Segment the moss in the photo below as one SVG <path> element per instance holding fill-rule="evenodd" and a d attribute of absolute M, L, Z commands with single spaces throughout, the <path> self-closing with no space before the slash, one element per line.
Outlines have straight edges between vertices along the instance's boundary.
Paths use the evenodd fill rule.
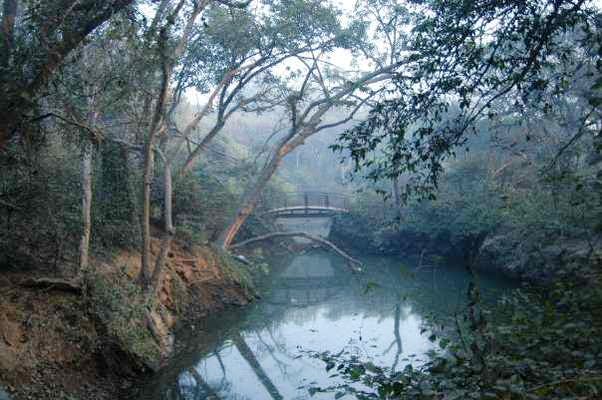
<path fill-rule="evenodd" d="M 148 306 L 145 301 L 142 290 L 124 274 L 113 274 L 109 276 L 95 273 L 88 276 L 89 298 L 92 310 L 106 328 L 109 335 L 117 340 L 120 347 L 127 353 L 146 366 L 156 366 L 161 356 L 160 350 L 151 333 L 147 328 L 145 323 Z"/>
<path fill-rule="evenodd" d="M 212 248 L 217 257 L 217 260 L 225 276 L 226 277 L 237 283 L 251 296 L 256 293 L 256 290 L 252 275 L 246 265 L 237 260 L 228 253 L 219 248 Z"/>

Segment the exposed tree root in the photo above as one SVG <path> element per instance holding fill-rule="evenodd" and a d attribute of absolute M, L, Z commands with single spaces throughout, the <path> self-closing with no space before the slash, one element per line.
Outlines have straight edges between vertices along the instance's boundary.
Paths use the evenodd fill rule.
<path fill-rule="evenodd" d="M 352 269 L 357 272 L 361 271 L 361 267 L 363 264 L 358 260 L 350 256 L 331 242 L 325 239 L 302 232 L 274 232 L 269 234 L 258 236 L 229 246 L 230 249 L 238 248 L 260 241 L 262 241 L 280 237 L 302 237 L 311 240 L 324 246 L 330 249 L 345 259 L 350 262 Z"/>
<path fill-rule="evenodd" d="M 77 294 L 81 294 L 82 288 L 79 284 L 71 281 L 53 278 L 29 278 L 20 282 L 19 286 L 30 288 L 53 290 L 61 291 L 66 292 Z"/>

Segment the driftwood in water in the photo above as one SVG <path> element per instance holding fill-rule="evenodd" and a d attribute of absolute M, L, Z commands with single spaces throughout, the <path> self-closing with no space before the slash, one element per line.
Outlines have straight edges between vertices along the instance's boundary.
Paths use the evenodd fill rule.
<path fill-rule="evenodd" d="M 20 282 L 20 286 L 30 288 L 54 290 L 73 293 L 77 294 L 81 294 L 82 288 L 78 283 L 71 281 L 53 278 L 29 278 Z"/>
<path fill-rule="evenodd" d="M 350 256 L 331 242 L 325 239 L 302 232 L 276 232 L 259 236 L 231 245 L 229 249 L 233 249 L 241 247 L 257 242 L 280 237 L 300 237 L 308 239 L 320 244 L 330 249 L 351 263 L 361 267 L 363 264 L 358 260 Z M 361 268 L 355 267 L 351 267 L 356 271 L 361 271 Z"/>

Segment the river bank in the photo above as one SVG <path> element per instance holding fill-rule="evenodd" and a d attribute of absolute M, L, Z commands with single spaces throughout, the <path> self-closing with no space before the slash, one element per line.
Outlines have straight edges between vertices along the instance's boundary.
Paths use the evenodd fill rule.
<path fill-rule="evenodd" d="M 429 328 L 432 312 L 447 318 L 462 307 L 469 278 L 461 262 L 450 263 L 450 259 L 421 254 L 410 258 L 362 256 L 368 267 L 367 274 L 355 274 L 342 259 L 332 255 L 313 256 L 315 249 L 301 249 L 292 242 L 278 240 L 270 246 L 247 249 L 244 255 L 253 262 L 253 269 L 208 246 L 194 247 L 177 240 L 168 256 L 168 273 L 159 294 L 157 311 L 149 316 L 158 329 L 150 330 L 134 279 L 140 268 L 139 253 L 124 250 L 95 261 L 96 274 L 87 276 L 85 288 L 82 293 L 61 287 L 32 288 L 21 285 L 24 280 L 48 275 L 47 271 L 7 272 L 0 284 L 0 382 L 12 399 L 105 399 L 138 398 L 140 393 L 153 400 L 163 399 L 164 392 L 185 376 L 191 382 L 187 388 L 210 387 L 214 384 L 190 373 L 203 355 L 223 348 L 226 338 L 233 337 L 236 350 L 250 366 L 269 365 L 257 374 L 264 387 L 279 386 L 284 377 L 265 379 L 265 375 L 283 366 L 271 364 L 252 350 L 264 346 L 268 356 L 278 349 L 289 348 L 285 354 L 294 365 L 299 348 L 338 353 L 343 342 L 355 348 L 365 348 L 377 364 L 392 364 L 396 368 L 407 364 L 411 353 L 431 351 L 437 347 L 430 338 L 441 333 Z M 255 295 L 252 272 L 270 283 L 260 291 L 266 298 L 241 312 L 222 310 L 249 304 Z M 287 343 L 246 342 L 248 332 L 261 336 L 278 337 Z M 311 389 L 309 383 L 291 382 L 287 394 L 298 395 L 298 388 Z M 394 358 L 377 356 L 377 352 L 394 347 L 399 342 Z M 282 324 L 282 332 L 263 329 L 262 320 L 269 324 Z M 484 289 L 491 287 L 490 276 L 498 270 L 494 268 L 484 273 Z M 242 395 L 247 390 L 261 394 L 263 389 L 244 387 L 237 389 Z M 174 345 L 176 331 L 180 332 L 177 349 Z M 350 337 L 342 340 L 340 332 L 350 332 Z M 321 368 L 319 356 L 311 368 Z M 158 244 L 153 242 L 153 255 L 158 251 Z M 383 331 L 382 324 L 394 327 Z M 333 382 L 324 379 L 324 388 Z M 330 341 L 325 338 L 332 333 L 336 334 Z M 391 332 L 391 345 L 385 340 Z"/>
<path fill-rule="evenodd" d="M 474 269 L 486 272 L 501 273 L 512 279 L 537 285 L 547 285 L 569 274 L 584 275 L 602 267 L 602 238 L 599 234 L 575 236 L 557 236 L 551 235 L 544 241 L 538 241 L 531 238 L 525 238 L 525 233 L 509 227 L 498 227 L 472 234 L 467 234 L 457 227 L 445 226 L 433 231 L 412 230 L 417 226 L 382 222 L 378 229 L 361 229 L 368 224 L 364 216 L 353 212 L 334 219 L 331 235 L 334 241 L 351 250 L 368 254 L 382 254 L 414 259 L 420 264 L 429 265 L 441 264 L 444 260 L 463 263 L 470 262 Z"/>
<path fill-rule="evenodd" d="M 177 241 L 172 248 L 167 265 L 168 272 L 157 299 L 156 311 L 148 315 L 146 306 L 134 281 L 140 266 L 140 258 L 136 251 L 121 250 L 110 256 L 95 260 L 95 275 L 87 275 L 81 291 L 53 285 L 35 288 L 23 286 L 24 281 L 39 278 L 47 279 L 53 271 L 43 269 L 24 271 L 18 269 L 3 271 L 0 287 L 0 383 L 12 400 L 39 399 L 115 399 L 128 398 L 136 392 L 136 383 L 155 371 L 169 358 L 173 349 L 173 336 L 175 328 L 186 321 L 199 319 L 218 312 L 229 306 L 247 305 L 254 295 L 250 279 L 236 261 L 209 246 L 193 247 Z M 153 242 L 153 254 L 158 250 L 158 243 Z M 147 318 L 154 319 L 151 331 Z"/>

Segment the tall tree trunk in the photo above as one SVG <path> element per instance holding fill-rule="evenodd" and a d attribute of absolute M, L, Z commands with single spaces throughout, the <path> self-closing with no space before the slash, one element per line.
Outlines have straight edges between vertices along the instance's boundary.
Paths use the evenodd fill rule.
<path fill-rule="evenodd" d="M 396 177 L 392 179 L 392 183 L 394 196 L 395 206 L 395 214 L 397 219 L 401 220 L 401 198 L 399 184 L 399 178 Z"/>
<path fill-rule="evenodd" d="M 92 194 L 92 170 L 93 148 L 93 143 L 87 142 L 82 150 L 81 173 L 82 197 L 82 232 L 79 249 L 79 262 L 80 274 L 83 273 L 87 270 L 89 263 L 89 250 L 91 231 L 91 216 Z"/>
<path fill-rule="evenodd" d="M 3 5 L 2 30 L 2 43 L 0 44 L 2 51 L 0 54 L 2 56 L 0 62 L 2 67 L 6 67 L 10 65 L 11 53 L 14 46 L 14 30 L 18 7 L 18 0 L 4 0 Z"/>
<path fill-rule="evenodd" d="M 171 64 L 167 61 L 167 55 L 161 54 L 164 58 L 162 68 L 162 78 L 160 91 L 155 108 L 149 133 L 146 142 L 144 150 L 143 189 L 143 203 L 142 232 L 143 236 L 141 268 L 138 280 L 144 287 L 149 287 L 150 281 L 151 235 L 150 218 L 151 220 L 151 187 L 154 174 L 154 164 L 155 140 L 164 128 L 164 113 L 169 91 L 169 82 L 173 68 Z M 165 26 L 161 32 L 160 43 L 161 51 L 166 51 L 165 47 L 168 39 L 167 34 L 167 29 Z"/>
<path fill-rule="evenodd" d="M 159 49 L 162 60 L 161 71 L 161 87 L 154 111 L 150 131 L 146 143 L 144 154 L 143 203 L 143 214 L 142 229 L 143 233 L 142 264 L 138 280 L 148 289 L 153 287 L 153 281 L 160 278 L 155 277 L 155 272 L 150 278 L 150 261 L 151 239 L 150 224 L 151 210 L 150 197 L 153 172 L 155 145 L 156 138 L 162 134 L 167 128 L 165 118 L 167 104 L 169 92 L 169 85 L 174 69 L 175 61 L 181 57 L 191 34 L 196 18 L 207 5 L 210 0 L 204 0 L 200 3 L 196 3 L 192 12 L 188 19 L 175 49 L 168 54 L 169 29 L 175 22 L 175 18 L 181 10 L 185 2 L 181 0 L 167 19 L 168 23 L 161 28 L 159 36 Z M 160 259 L 166 257 L 167 251 L 171 238 L 162 241 L 161 252 L 157 260 L 156 267 Z M 166 166 L 166 175 L 169 175 L 170 185 L 171 187 L 171 168 L 168 173 L 169 160 L 163 158 Z M 171 197 L 168 206 L 171 207 Z M 171 188 L 168 193 L 171 196 Z"/>
<path fill-rule="evenodd" d="M 175 234 L 175 228 L 173 224 L 173 211 L 172 204 L 173 196 L 172 171 L 170 162 L 164 158 L 163 160 L 165 165 L 164 172 L 164 231 L 162 237 L 160 251 L 155 263 L 155 267 L 147 291 L 148 297 L 155 298 L 158 294 L 165 275 L 165 265 L 173 237 Z"/>
<path fill-rule="evenodd" d="M 94 149 L 94 144 L 90 140 L 86 139 L 82 149 L 81 172 L 82 198 L 82 234 L 80 239 L 79 256 L 79 274 L 84 273 L 89 265 L 89 252 L 91 232 L 91 212 L 93 192 L 92 189 L 92 176 L 93 172 L 92 165 Z M 89 101 L 89 110 L 87 120 L 88 126 L 93 129 L 95 127 L 98 117 L 94 95 L 92 95 Z"/>
<path fill-rule="evenodd" d="M 151 186 L 154 174 L 154 155 L 152 142 L 148 139 L 145 149 L 143 176 L 143 204 L 142 227 L 143 242 L 142 245 L 142 262 L 138 281 L 144 286 L 149 283 L 151 247 L 151 231 L 150 227 L 151 209 Z"/>

